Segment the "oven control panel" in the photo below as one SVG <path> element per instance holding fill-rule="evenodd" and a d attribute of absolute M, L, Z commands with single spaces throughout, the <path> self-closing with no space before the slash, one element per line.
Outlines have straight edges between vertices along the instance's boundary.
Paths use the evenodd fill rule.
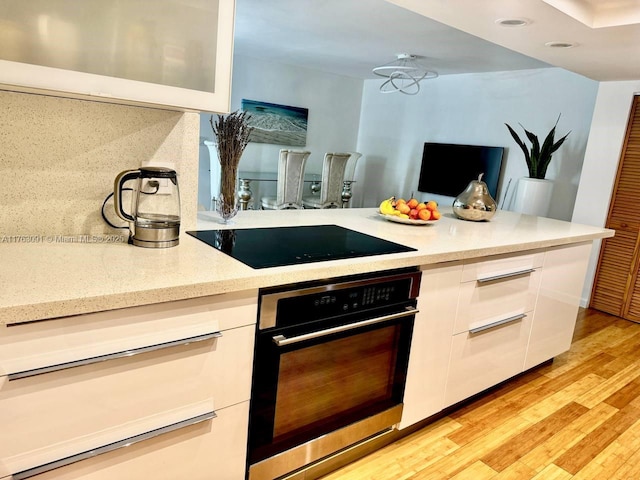
<path fill-rule="evenodd" d="M 344 297 L 340 303 L 341 311 L 345 312 L 350 311 L 356 311 L 362 308 L 368 308 L 383 303 L 395 302 L 396 285 L 392 284 L 390 285 L 367 287 L 353 291 L 349 291 Z M 316 299 L 313 306 L 320 309 L 324 305 L 337 303 L 339 296 L 332 295 L 327 298 L 324 295 L 320 300 Z M 400 300 L 406 300 L 407 296 L 403 296 Z"/>
<path fill-rule="evenodd" d="M 284 314 L 288 308 L 302 309 L 316 312 L 314 318 L 329 317 L 343 313 L 350 313 L 398 302 L 405 301 L 409 298 L 408 293 L 409 286 L 407 278 L 399 284 L 394 283 L 385 283 L 377 285 L 358 287 L 335 291 L 326 292 L 282 300 L 279 310 L 284 310 Z"/>
<path fill-rule="evenodd" d="M 382 277 L 301 289 L 261 296 L 261 309 L 260 328 L 291 326 L 309 321 L 313 321 L 331 318 L 342 315 L 359 313 L 403 302 L 415 298 L 420 279 L 420 272 L 411 272 L 410 274 Z M 270 321 L 264 322 L 262 318 L 269 316 L 275 317 Z"/>

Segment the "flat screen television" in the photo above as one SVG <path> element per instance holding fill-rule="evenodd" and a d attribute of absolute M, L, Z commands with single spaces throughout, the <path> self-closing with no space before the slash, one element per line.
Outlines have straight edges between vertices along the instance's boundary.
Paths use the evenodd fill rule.
<path fill-rule="evenodd" d="M 504 147 L 481 146 L 437 143 L 426 142 L 424 146 L 418 188 L 420 192 L 456 197 L 465 189 L 471 180 L 476 180 L 480 173 L 484 173 L 482 180 L 486 183 L 492 197 L 497 200 L 497 192 L 503 157 Z"/>

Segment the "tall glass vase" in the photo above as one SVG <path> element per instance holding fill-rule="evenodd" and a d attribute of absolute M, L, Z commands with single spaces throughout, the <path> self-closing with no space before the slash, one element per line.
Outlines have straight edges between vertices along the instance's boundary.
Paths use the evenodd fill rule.
<path fill-rule="evenodd" d="M 237 184 L 237 167 L 223 164 L 220 173 L 220 195 L 216 204 L 216 209 L 225 224 L 230 222 L 230 220 L 238 213 Z"/>

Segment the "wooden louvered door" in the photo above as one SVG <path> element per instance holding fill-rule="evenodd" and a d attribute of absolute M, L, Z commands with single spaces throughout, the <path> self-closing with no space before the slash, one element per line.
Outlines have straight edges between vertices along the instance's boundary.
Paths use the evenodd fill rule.
<path fill-rule="evenodd" d="M 591 299 L 590 307 L 631 320 L 640 322 L 640 277 L 638 273 L 640 263 L 640 96 L 635 96 L 633 102 L 609 210 L 606 227 L 615 230 L 615 236 L 603 241 Z"/>

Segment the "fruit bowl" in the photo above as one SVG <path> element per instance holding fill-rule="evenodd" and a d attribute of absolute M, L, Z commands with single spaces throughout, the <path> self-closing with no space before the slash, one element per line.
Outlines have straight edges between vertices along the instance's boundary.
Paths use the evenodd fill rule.
<path fill-rule="evenodd" d="M 441 218 L 441 214 L 438 210 L 437 202 L 430 200 L 426 202 L 421 202 L 412 197 L 408 202 L 393 196 L 380 202 L 379 210 L 379 214 L 387 220 L 398 223 L 413 225 L 427 225 L 436 222 Z"/>
<path fill-rule="evenodd" d="M 396 215 L 391 215 L 380 213 L 379 215 L 387 220 L 392 222 L 413 225 L 420 225 L 422 226 L 437 223 L 438 220 L 427 220 L 413 219 L 400 217 Z"/>

